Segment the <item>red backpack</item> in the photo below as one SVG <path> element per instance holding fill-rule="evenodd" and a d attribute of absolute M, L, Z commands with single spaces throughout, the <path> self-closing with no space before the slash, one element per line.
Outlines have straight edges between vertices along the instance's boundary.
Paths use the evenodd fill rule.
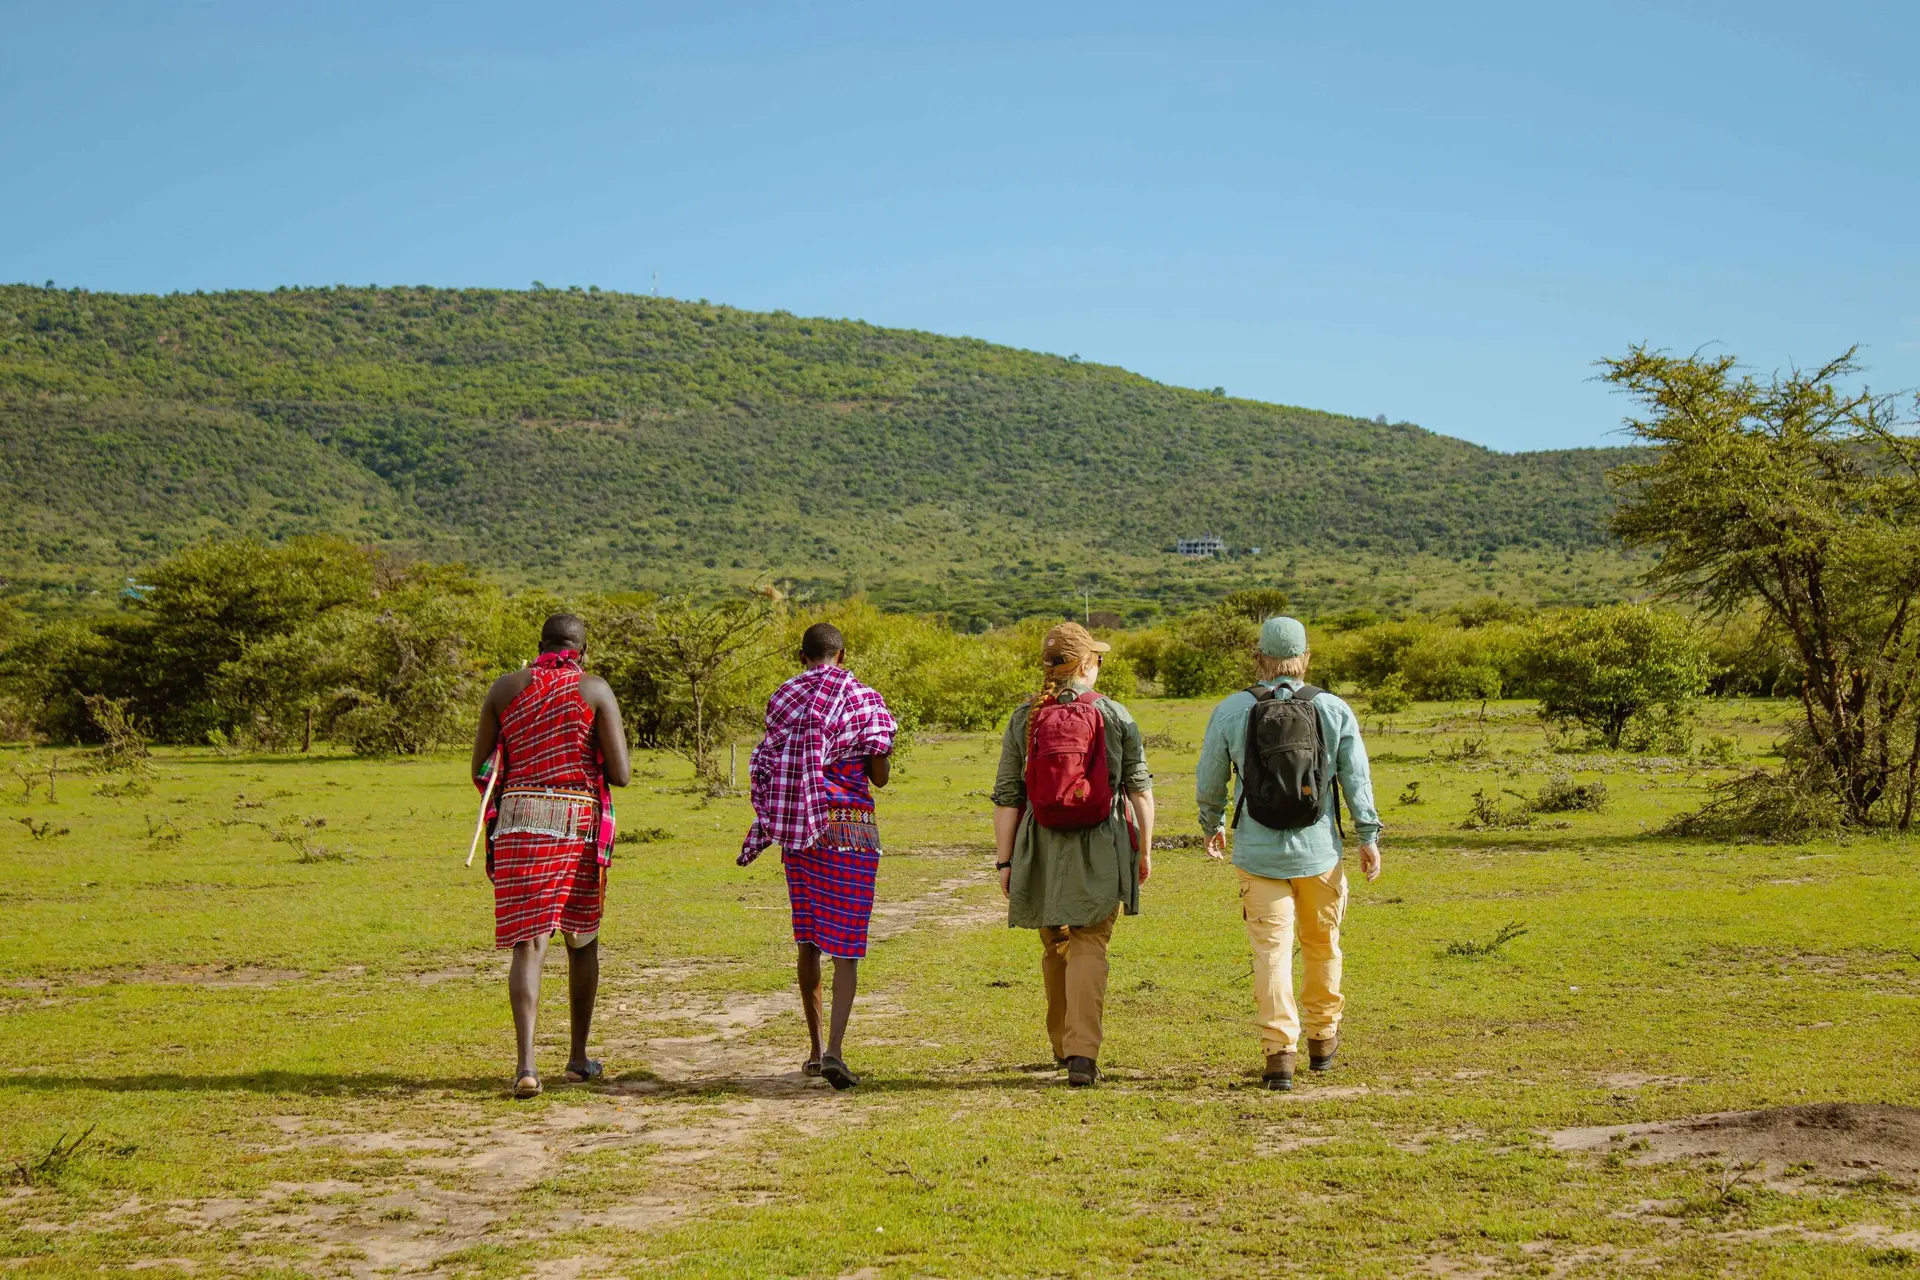
<path fill-rule="evenodd" d="M 1039 826 L 1057 830 L 1081 829 L 1097 825 L 1109 818 L 1113 805 L 1104 717 L 1096 704 L 1102 695 L 1092 690 L 1067 703 L 1052 700 L 1036 705 L 1030 713 L 1029 746 L 1026 773 L 1027 799 Z"/>

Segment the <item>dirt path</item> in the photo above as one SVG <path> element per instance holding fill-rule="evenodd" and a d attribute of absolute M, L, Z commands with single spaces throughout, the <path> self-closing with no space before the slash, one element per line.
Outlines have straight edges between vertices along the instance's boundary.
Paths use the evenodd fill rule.
<path fill-rule="evenodd" d="M 807 1134 L 859 1121 L 853 1100 L 800 1073 L 806 1040 L 793 990 L 715 995 L 685 989 L 709 970 L 685 963 L 608 973 L 602 993 L 599 1042 L 617 1079 L 602 1087 L 576 1090 L 501 1116 L 496 1108 L 454 1100 L 435 1107 L 423 1124 L 405 1129 L 291 1115 L 272 1118 L 280 1137 L 260 1154 L 307 1152 L 392 1161 L 395 1172 L 351 1180 L 274 1183 L 258 1196 L 144 1204 L 132 1199 L 96 1215 L 94 1226 L 125 1228 L 149 1213 L 177 1226 L 233 1232 L 243 1249 L 297 1243 L 312 1249 L 315 1274 L 436 1276 L 451 1256 L 478 1245 L 515 1246 L 585 1229 L 644 1231 L 696 1214 L 718 1195 L 735 1204 L 759 1194 L 729 1187 L 719 1159 L 781 1132 Z M 983 900 L 986 874 L 945 880 L 918 897 L 877 907 L 871 937 L 878 946 L 920 927 L 975 928 L 1003 919 L 997 898 Z M 570 1161 L 604 1152 L 625 1152 L 650 1190 L 589 1208 L 555 1205 L 546 1183 Z M 533 1274 L 553 1280 L 580 1280 L 606 1272 L 614 1262 L 588 1253 L 539 1262 Z M 862 994 L 856 1015 L 863 1028 L 904 1015 L 906 1008 L 879 992 Z M 277 984 L 302 980 L 301 974 L 181 974 L 186 981 Z M 427 983 L 490 977 L 496 965 L 484 961 L 421 975 Z M 774 1044 L 764 1032 L 775 1023 L 791 1023 Z"/>
<path fill-rule="evenodd" d="M 646 1230 L 677 1220 L 706 1202 L 717 1190 L 697 1168 L 777 1124 L 806 1129 L 818 1124 L 789 1106 L 753 1098 L 692 1108 L 585 1094 L 579 1100 L 491 1123 L 475 1108 L 450 1109 L 433 1131 L 368 1131 L 294 1115 L 274 1118 L 286 1138 L 273 1151 L 305 1149 L 397 1158 L 406 1172 L 370 1180 L 275 1184 L 259 1197 L 170 1203 L 162 1208 L 167 1219 L 183 1225 L 235 1231 L 242 1243 L 297 1240 L 315 1249 L 320 1270 L 362 1277 L 400 1270 L 411 1275 L 438 1275 L 440 1260 L 476 1245 L 516 1245 L 588 1228 Z M 553 1207 L 547 1198 L 528 1194 L 571 1159 L 610 1149 L 629 1149 L 659 1173 L 656 1191 L 589 1208 Z"/>

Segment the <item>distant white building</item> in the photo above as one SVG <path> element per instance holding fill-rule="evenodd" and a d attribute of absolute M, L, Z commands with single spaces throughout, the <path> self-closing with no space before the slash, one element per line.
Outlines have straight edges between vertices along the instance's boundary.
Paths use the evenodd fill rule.
<path fill-rule="evenodd" d="M 1207 535 L 1202 537 L 1179 539 L 1176 544 L 1176 553 L 1189 558 L 1202 558 L 1223 555 L 1226 550 L 1226 544 L 1218 535 Z"/>

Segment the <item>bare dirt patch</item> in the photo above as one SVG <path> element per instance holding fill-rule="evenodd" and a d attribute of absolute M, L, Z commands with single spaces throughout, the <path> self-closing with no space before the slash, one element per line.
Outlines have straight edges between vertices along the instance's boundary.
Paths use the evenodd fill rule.
<path fill-rule="evenodd" d="M 127 972 L 77 975 L 70 981 L 73 986 L 100 986 L 112 984 L 189 985 L 216 988 L 269 988 L 301 980 L 305 975 L 297 970 L 250 966 L 182 965 L 178 966 L 154 966 Z"/>
<path fill-rule="evenodd" d="M 1597 1077 L 1600 1084 L 1608 1089 L 1623 1090 L 1654 1087 L 1667 1088 L 1689 1083 L 1690 1077 L 1675 1075 L 1659 1075 L 1634 1072 L 1602 1073 Z"/>
<path fill-rule="evenodd" d="M 294 1116 L 273 1117 L 287 1149 L 336 1150 L 351 1155 L 386 1154 L 404 1161 L 404 1169 L 378 1178 L 271 1184 L 260 1196 L 171 1202 L 160 1209 L 174 1223 L 233 1231 L 240 1244 L 297 1241 L 313 1249 L 330 1269 L 364 1277 L 389 1272 L 437 1274 L 442 1258 L 475 1245 L 515 1245 L 581 1229 L 642 1231 L 660 1227 L 699 1209 L 714 1193 L 714 1184 L 693 1175 L 698 1165 L 748 1144 L 775 1127 L 817 1132 L 819 1104 L 749 1098 L 718 1104 L 661 1099 L 642 1100 L 586 1094 L 578 1101 L 488 1120 L 479 1107 L 448 1107 L 434 1133 L 354 1129 L 347 1123 Z M 527 1198 L 527 1192 L 561 1172 L 569 1160 L 624 1148 L 660 1172 L 649 1192 L 596 1206 L 568 1206 Z M 605 1260 L 588 1257 L 577 1271 L 559 1267 L 554 1276 L 598 1274 Z M 831 1111 L 836 1099 L 819 1099 Z"/>
<path fill-rule="evenodd" d="M 1303 1134 L 1280 1127 L 1270 1127 L 1255 1139 L 1254 1152 L 1256 1156 L 1269 1157 L 1293 1152 L 1336 1141 L 1335 1135 L 1323 1134 Z"/>
<path fill-rule="evenodd" d="M 656 1027 L 663 1023 L 691 1024 L 702 1029 L 691 1034 L 610 1035 L 607 1041 L 610 1054 L 624 1044 L 630 1048 L 624 1056 L 644 1064 L 648 1072 L 663 1082 L 681 1085 L 736 1084 L 767 1091 L 792 1090 L 806 1083 L 799 1070 L 804 1053 L 804 1030 L 797 1030 L 794 1049 L 745 1042 L 761 1026 L 785 1016 L 798 1026 L 802 1018 L 797 996 L 790 992 L 735 995 L 723 998 L 686 997 L 647 1005 L 642 1016 Z"/>
<path fill-rule="evenodd" d="M 989 872 L 984 869 L 975 874 L 945 880 L 929 892 L 913 899 L 876 905 L 869 937 L 874 942 L 890 940 L 923 923 L 931 923 L 948 928 L 972 927 L 1006 920 L 1006 909 L 996 892 L 992 901 L 963 901 L 961 892 L 968 888 L 980 888 L 989 885 Z"/>
<path fill-rule="evenodd" d="M 1654 1163 L 1693 1158 L 1711 1158 L 1758 1163 L 1775 1173 L 1795 1164 L 1840 1178 L 1880 1174 L 1911 1177 L 1920 1174 L 1920 1108 L 1899 1105 L 1826 1103 L 1707 1115 L 1655 1123 L 1563 1129 L 1547 1135 L 1555 1149 L 1567 1151 L 1621 1151 L 1632 1155 L 1634 1163 Z"/>

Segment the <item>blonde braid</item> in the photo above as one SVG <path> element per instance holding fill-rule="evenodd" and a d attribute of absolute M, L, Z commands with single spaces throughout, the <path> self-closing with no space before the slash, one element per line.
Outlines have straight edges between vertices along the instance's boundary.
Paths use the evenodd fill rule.
<path fill-rule="evenodd" d="M 1038 709 L 1054 699 L 1057 695 L 1062 682 L 1058 672 L 1065 667 L 1065 661 L 1049 665 L 1042 689 L 1028 700 L 1029 722 L 1027 727 L 1025 760 L 1030 763 L 1032 753 Z"/>

